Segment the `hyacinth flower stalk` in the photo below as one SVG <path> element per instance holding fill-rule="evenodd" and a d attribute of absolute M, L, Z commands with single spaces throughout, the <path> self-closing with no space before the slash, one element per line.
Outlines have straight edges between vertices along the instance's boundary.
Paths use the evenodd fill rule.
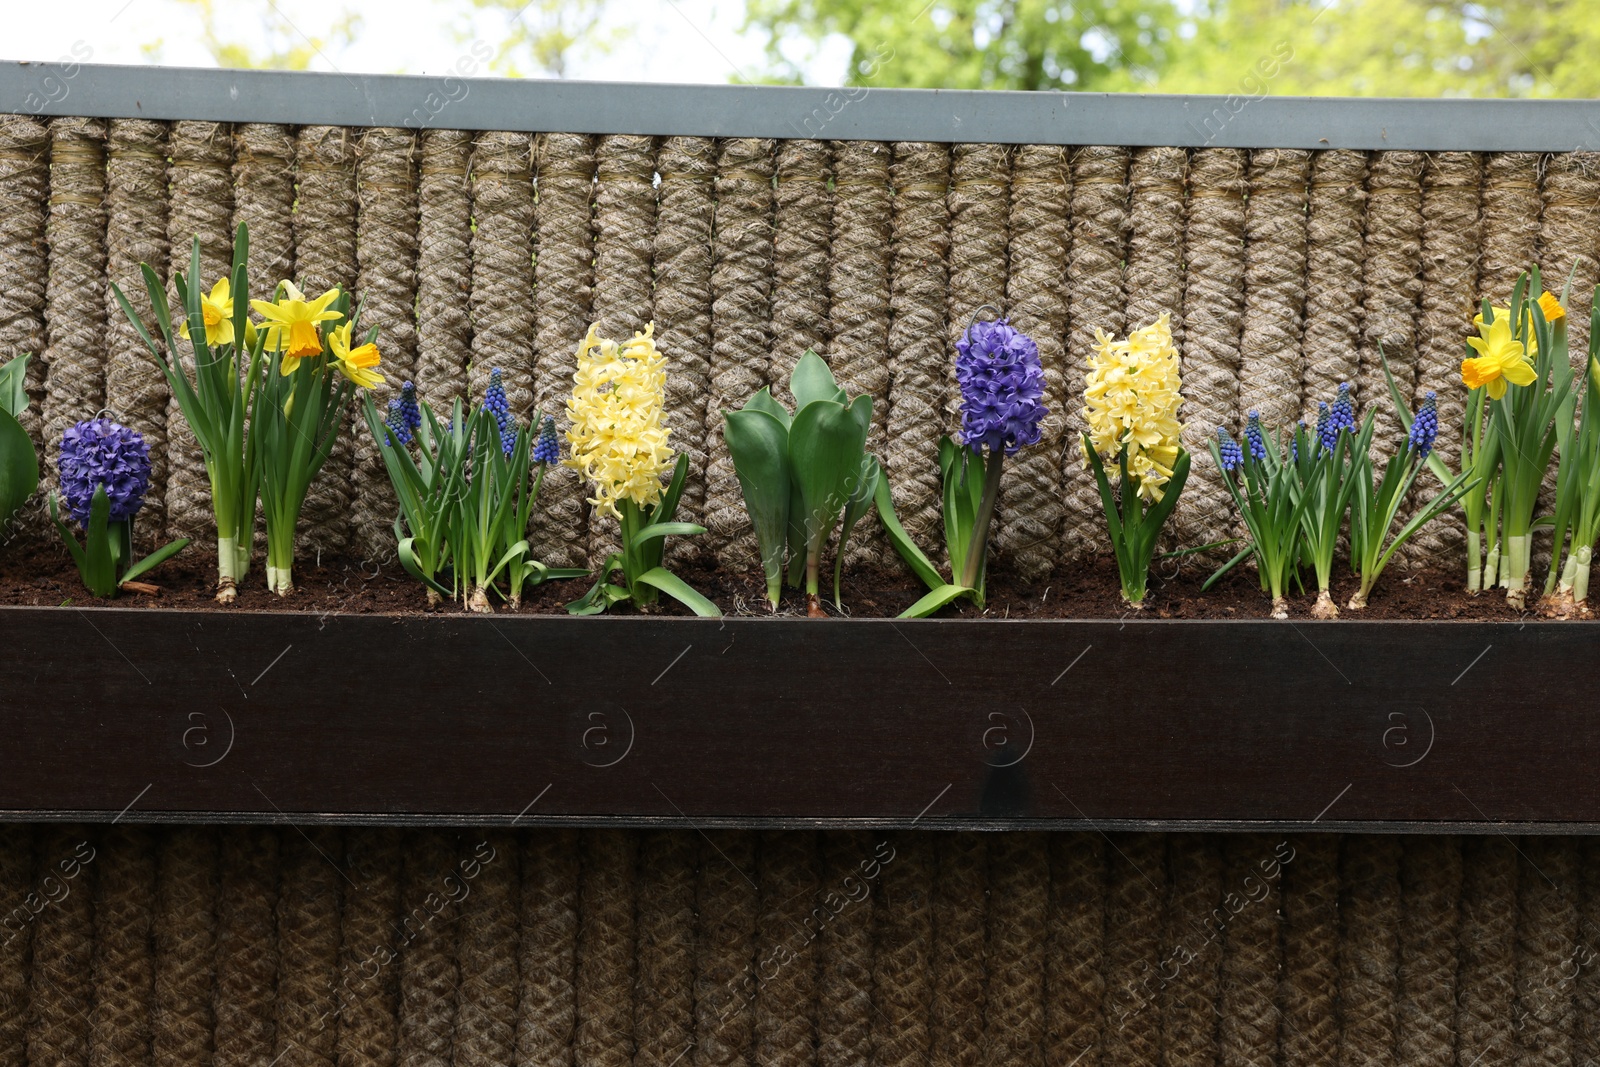
<path fill-rule="evenodd" d="M 797 363 L 789 383 L 796 407 L 792 414 L 763 387 L 739 411 L 724 411 L 725 437 L 757 539 L 770 607 L 777 611 L 783 584 L 806 588 L 808 617 L 821 617 L 820 588 L 823 554 L 835 527 L 840 529 L 833 574 L 835 607 L 840 607 L 843 562 L 850 537 L 859 520 L 868 511 L 881 475 L 880 463 L 864 449 L 873 411 L 869 395 L 850 400 L 820 356 L 808 350 Z"/>
<path fill-rule="evenodd" d="M 1180 360 L 1172 339 L 1168 314 L 1164 313 L 1152 324 L 1132 331 L 1126 339 L 1118 341 L 1097 328 L 1097 350 L 1092 354 L 1084 392 L 1084 420 L 1088 428 L 1082 439 L 1085 462 L 1094 473 L 1118 566 L 1123 599 L 1132 609 L 1142 610 L 1147 590 L 1149 567 L 1162 527 L 1176 505 L 1190 472 L 1190 456 L 1180 443 L 1182 425 L 1177 416 L 1182 405 Z M 1108 463 L 1115 463 L 1116 485 L 1106 471 Z"/>
<path fill-rule="evenodd" d="M 1480 336 L 1468 339 L 1468 346 L 1478 354 L 1462 362 L 1462 378 L 1469 389 L 1486 392 L 1489 426 L 1497 438 L 1502 475 L 1490 511 L 1498 506 L 1504 557 L 1500 565 L 1508 604 L 1518 611 L 1526 606 L 1531 554 L 1531 538 L 1540 487 L 1558 442 L 1559 428 L 1572 425 L 1576 399 L 1574 378 L 1568 359 L 1567 325 L 1563 303 L 1547 292 L 1535 301 L 1527 295 L 1541 290 L 1538 269 L 1518 280 L 1508 308 L 1494 309 L 1486 300 L 1476 322 Z"/>
<path fill-rule="evenodd" d="M 1333 405 L 1321 404 L 1315 432 L 1308 432 L 1303 425 L 1296 427 L 1291 455 L 1300 493 L 1308 499 L 1300 517 L 1304 551 L 1317 582 L 1317 598 L 1311 613 L 1314 618 L 1335 618 L 1339 614 L 1330 590 L 1335 555 L 1344 521 L 1361 478 L 1360 459 L 1368 453 L 1374 428 L 1374 416 L 1370 412 L 1358 429 L 1350 383 L 1341 383 Z"/>
<path fill-rule="evenodd" d="M 1592 306 L 1589 359 L 1582 385 L 1583 401 L 1578 425 L 1562 433 L 1553 530 L 1554 553 L 1544 604 L 1546 614 L 1559 618 L 1590 617 L 1587 596 L 1594 546 L 1600 535 L 1600 335 L 1593 331 L 1600 326 L 1600 297 Z"/>
<path fill-rule="evenodd" d="M 142 506 L 150 481 L 149 447 L 140 434 L 107 418 L 79 421 L 64 433 L 59 452 L 60 498 L 86 537 L 82 546 L 59 514 L 58 494 L 52 492 L 49 501 L 50 514 L 74 560 L 86 587 L 95 597 L 113 597 L 120 588 L 158 594 L 158 588 L 136 581 L 139 577 L 187 547 L 189 539 L 179 539 L 138 560 L 134 559 L 132 529 L 134 518 Z"/>
<path fill-rule="evenodd" d="M 369 390 L 383 384 L 375 328 L 359 339 L 353 335 L 360 309 L 352 317 L 349 294 L 336 287 L 313 299 L 306 296 L 289 280 L 278 284 L 272 301 L 253 300 L 250 305 L 265 318 L 258 342 L 268 360 L 251 407 L 250 451 L 258 470 L 267 545 L 267 586 L 282 597 L 294 592 L 292 572 L 296 534 L 306 495 L 325 464 L 343 428 L 353 390 Z"/>
<path fill-rule="evenodd" d="M 980 305 L 957 344 L 956 372 L 961 398 L 961 427 L 956 441 L 945 437 L 939 442 L 945 543 L 953 574 L 948 582 L 898 521 L 887 480 L 880 481 L 874 494 L 880 517 L 896 550 L 930 590 L 901 615 L 907 618 L 925 617 L 956 599 L 967 598 L 980 608 L 984 606 L 989 536 L 1005 458 L 1039 442 L 1048 410 L 1043 403 L 1043 370 L 1036 342 L 1002 317 L 978 319 L 986 310 L 999 317 L 999 309 Z"/>
<path fill-rule="evenodd" d="M 1310 502 L 1309 495 L 1301 492 L 1294 458 L 1282 439 L 1268 435 L 1256 410 L 1249 411 L 1243 446 L 1231 438 L 1225 427 L 1220 427 L 1210 445 L 1213 458 L 1250 534 L 1250 544 L 1206 581 L 1206 589 L 1248 554 L 1255 559 L 1262 588 L 1272 598 L 1272 618 L 1288 618 L 1287 588 L 1296 573 L 1302 553 L 1303 515 Z"/>
<path fill-rule="evenodd" d="M 668 441 L 671 432 L 663 423 L 666 360 L 654 343 L 654 323 L 624 343 L 600 337 L 592 324 L 577 349 L 573 391 L 567 402 L 569 457 L 562 463 L 580 472 L 595 491 L 589 503 L 620 521 L 622 552 L 610 554 L 599 569 L 593 589 L 566 607 L 574 615 L 598 614 L 623 600 L 645 610 L 666 593 L 702 617 L 717 617 L 722 613 L 715 605 L 662 565 L 666 537 L 704 534 L 704 526 L 674 521 L 688 467 L 687 455 L 674 456 Z M 621 585 L 611 580 L 614 572 L 622 573 Z"/>
<path fill-rule="evenodd" d="M 1443 513 L 1475 485 L 1475 473 L 1469 469 L 1454 477 L 1391 536 L 1401 509 L 1433 451 L 1438 433 L 1437 394 L 1429 391 L 1416 414 L 1405 421 L 1407 432 L 1396 453 L 1386 462 L 1381 476 L 1375 480 L 1375 465 L 1367 449 L 1357 451 L 1356 493 L 1351 504 L 1350 533 L 1351 565 L 1360 585 L 1347 604 L 1353 611 L 1366 608 L 1372 590 L 1396 551 L 1423 527 Z"/>
<path fill-rule="evenodd" d="M 191 248 L 188 272 L 175 272 L 173 282 L 182 318 L 176 331 L 164 283 L 148 264 L 140 264 L 161 345 L 115 283 L 112 287 L 117 302 L 161 368 L 168 385 L 200 447 L 210 482 L 212 510 L 217 532 L 217 601 L 226 604 L 235 601 L 237 585 L 249 570 L 261 474 L 251 454 L 249 406 L 263 375 L 262 338 L 248 321 L 246 301 L 232 297 L 247 292 L 248 230 L 242 222 L 237 228 L 228 285 L 216 284 L 209 293 L 200 288 L 200 244 L 197 236 Z M 179 356 L 181 337 L 193 352 L 193 368 L 185 367 Z"/>
<path fill-rule="evenodd" d="M 31 439 L 17 420 L 29 403 L 25 387 L 25 369 L 29 356 L 21 355 L 0 366 L 0 529 L 30 499 L 37 488 L 39 480 L 38 458 Z"/>

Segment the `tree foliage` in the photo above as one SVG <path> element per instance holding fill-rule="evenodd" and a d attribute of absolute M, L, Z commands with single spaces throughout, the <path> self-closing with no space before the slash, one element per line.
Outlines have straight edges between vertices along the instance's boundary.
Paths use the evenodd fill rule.
<path fill-rule="evenodd" d="M 1180 92 L 1230 94 L 1402 96 L 1600 97 L 1600 65 L 1593 62 L 1600 31 L 1591 0 L 1136 0 L 1126 2 L 1047 0 L 932 0 L 925 8 L 898 0 L 750 0 L 748 26 L 765 40 L 775 80 L 797 81 L 822 42 L 845 40 L 852 52 L 846 81 L 884 86 Z M 887 42 L 897 59 L 870 66 L 870 57 Z"/>

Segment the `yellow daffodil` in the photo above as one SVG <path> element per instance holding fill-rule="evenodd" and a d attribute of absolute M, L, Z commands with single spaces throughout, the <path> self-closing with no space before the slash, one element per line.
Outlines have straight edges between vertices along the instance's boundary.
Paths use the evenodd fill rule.
<path fill-rule="evenodd" d="M 385 381 L 384 376 L 375 370 L 381 359 L 376 345 L 370 342 L 362 344 L 353 349 L 350 347 L 352 324 L 347 322 L 330 331 L 328 337 L 329 345 L 339 371 L 359 387 L 371 389 Z"/>
<path fill-rule="evenodd" d="M 673 467 L 673 452 L 666 442 L 670 432 L 663 424 L 665 360 L 654 344 L 652 323 L 623 344 L 599 337 L 593 324 L 578 347 L 574 388 L 567 405 L 571 426 L 567 433 L 572 455 L 563 463 L 581 472 L 595 487 L 590 503 L 620 519 L 616 504 L 626 498 L 642 508 L 659 503 L 663 490 L 662 478 Z"/>
<path fill-rule="evenodd" d="M 1489 398 L 1499 400 L 1505 395 L 1508 383 L 1523 386 L 1533 383 L 1536 377 L 1534 367 L 1528 362 L 1526 346 L 1512 336 L 1509 313 L 1496 315 L 1492 323 L 1486 325 L 1478 318 L 1480 337 L 1468 339 L 1467 344 L 1480 354 L 1476 357 L 1464 360 L 1461 369 L 1463 382 L 1470 389 L 1486 387 Z"/>
<path fill-rule="evenodd" d="M 328 308 L 340 294 L 338 288 L 330 289 L 314 300 L 309 300 L 292 282 L 284 281 L 284 298 L 276 302 L 251 300 L 252 307 L 265 318 L 267 331 L 266 348 L 282 352 L 281 371 L 283 375 L 293 374 L 301 359 L 321 354 L 323 350 L 317 323 L 338 320 L 340 314 Z"/>
<path fill-rule="evenodd" d="M 1540 296 L 1538 303 L 1543 312 L 1547 322 L 1553 323 L 1557 320 L 1565 317 L 1565 311 L 1559 300 L 1553 293 L 1546 291 Z"/>
<path fill-rule="evenodd" d="M 1126 340 L 1119 341 L 1097 328 L 1097 348 L 1091 359 L 1084 392 L 1084 416 L 1092 449 L 1111 463 L 1115 463 L 1124 444 L 1128 447 L 1128 474 L 1137 484 L 1137 492 L 1148 502 L 1160 501 L 1177 458 L 1182 425 L 1177 416 L 1182 403 L 1179 357 L 1172 340 L 1168 315 L 1163 314 L 1156 322 L 1132 332 Z"/>
<path fill-rule="evenodd" d="M 229 279 L 225 277 L 218 280 L 209 293 L 201 296 L 201 308 L 205 330 L 205 343 L 213 346 L 233 343 L 234 337 L 233 323 L 234 308 Z M 187 340 L 190 336 L 189 320 L 185 316 L 180 326 L 180 335 Z"/>

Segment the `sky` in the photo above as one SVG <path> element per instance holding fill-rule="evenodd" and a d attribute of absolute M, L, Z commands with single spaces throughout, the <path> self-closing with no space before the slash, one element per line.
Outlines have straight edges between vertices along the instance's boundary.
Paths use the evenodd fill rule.
<path fill-rule="evenodd" d="M 80 62 L 127 64 L 157 62 L 179 66 L 215 65 L 200 40 L 194 10 L 173 0 L 0 0 L 5 10 L 5 30 L 0 35 L 0 59 L 54 61 L 73 56 Z M 632 27 L 634 43 L 612 56 L 578 53 L 571 62 L 568 77 L 603 80 L 720 83 L 754 74 L 763 53 L 759 41 L 741 34 L 744 0 L 612 0 L 602 29 Z M 469 6 L 460 0 L 272 0 L 284 16 L 306 38 L 326 38 L 330 22 L 347 9 L 361 18 L 361 30 L 352 44 L 317 57 L 312 69 L 367 73 L 435 74 L 455 64 L 467 47 L 451 27 L 449 16 Z M 816 84 L 840 84 L 849 48 L 843 42 L 826 51 L 808 73 Z M 237 10 L 248 5 L 219 1 L 224 37 L 245 37 L 257 23 Z M 479 12 L 472 31 L 491 43 L 504 32 L 508 16 L 505 12 Z M 146 47 L 158 41 L 160 50 L 153 57 Z"/>

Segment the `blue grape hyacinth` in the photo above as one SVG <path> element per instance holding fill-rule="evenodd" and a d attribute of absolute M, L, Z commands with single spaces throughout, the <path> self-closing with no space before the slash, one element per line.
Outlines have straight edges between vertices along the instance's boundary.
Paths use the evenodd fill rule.
<path fill-rule="evenodd" d="M 149 446 L 138 432 L 106 418 L 98 418 L 79 422 L 65 431 L 61 442 L 58 463 L 62 498 L 68 511 L 83 528 L 88 526 L 95 488 L 103 486 L 110 504 L 109 522 L 130 522 L 142 505 L 150 480 Z"/>
<path fill-rule="evenodd" d="M 1345 431 L 1353 433 L 1357 430 L 1354 406 L 1350 383 L 1346 382 L 1339 385 L 1337 396 L 1331 408 L 1329 426 L 1335 440 L 1338 432 Z"/>
<path fill-rule="evenodd" d="M 483 400 L 483 408 L 495 416 L 497 424 L 503 431 L 510 417 L 509 405 L 499 368 L 491 371 L 490 383 Z"/>
<path fill-rule="evenodd" d="M 1337 440 L 1337 431 L 1332 424 L 1330 408 L 1328 402 L 1319 402 L 1315 433 L 1322 452 L 1330 452 L 1334 450 Z"/>
<path fill-rule="evenodd" d="M 1245 437 L 1250 457 L 1258 462 L 1266 461 L 1267 455 L 1264 433 L 1258 410 L 1252 409 L 1247 413 L 1248 419 Z"/>
<path fill-rule="evenodd" d="M 385 425 L 389 432 L 390 443 L 397 442 L 401 445 L 409 445 L 414 441 L 416 432 L 421 427 L 421 415 L 413 383 L 407 381 L 402 385 L 401 396 L 390 400 L 387 406 Z"/>
<path fill-rule="evenodd" d="M 1042 366 L 1036 343 L 1003 319 L 974 322 L 957 343 L 956 373 L 961 395 L 962 420 L 961 443 L 975 450 L 986 448 L 993 453 L 1003 448 L 1007 456 L 1040 440 L 1042 420 L 1049 411 L 1042 402 L 1043 388 Z"/>
<path fill-rule="evenodd" d="M 1240 446 L 1228 433 L 1225 427 L 1217 426 L 1217 432 L 1222 467 L 1223 471 L 1234 471 L 1243 466 L 1243 453 Z"/>
<path fill-rule="evenodd" d="M 531 456 L 532 461 L 536 463 L 560 463 L 560 448 L 554 418 L 548 415 L 543 418 L 542 426 Z"/>
<path fill-rule="evenodd" d="M 1414 418 L 1408 438 L 1409 445 L 1415 449 L 1419 460 L 1426 459 L 1433 447 L 1438 434 L 1438 419 L 1436 393 L 1430 390 L 1426 393 L 1424 402 Z"/>

